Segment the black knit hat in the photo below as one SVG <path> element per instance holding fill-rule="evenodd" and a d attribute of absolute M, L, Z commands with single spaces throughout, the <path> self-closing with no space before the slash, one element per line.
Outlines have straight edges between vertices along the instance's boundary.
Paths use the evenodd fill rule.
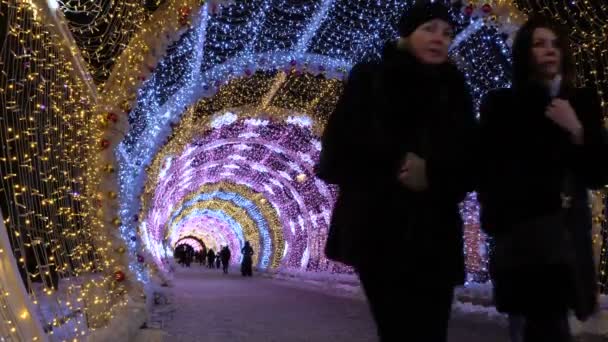
<path fill-rule="evenodd" d="M 447 6 L 437 0 L 434 2 L 424 0 L 422 1 L 417 1 L 401 18 L 399 22 L 398 29 L 399 35 L 402 37 L 407 37 L 417 29 L 421 25 L 434 19 L 440 19 L 454 25 L 453 21 L 449 13 L 449 10 Z"/>

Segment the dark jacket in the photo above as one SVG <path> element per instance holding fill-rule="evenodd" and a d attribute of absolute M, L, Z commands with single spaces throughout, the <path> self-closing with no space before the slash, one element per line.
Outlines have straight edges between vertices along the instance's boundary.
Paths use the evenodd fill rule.
<path fill-rule="evenodd" d="M 222 262 L 225 263 L 226 263 L 230 260 L 231 256 L 231 252 L 229 249 L 225 248 L 226 249 L 222 249 L 222 250 L 220 253 Z"/>
<path fill-rule="evenodd" d="M 589 90 L 580 89 L 562 93 L 560 97 L 569 100 L 584 127 L 584 142 L 581 146 L 573 144 L 567 133 L 546 117 L 545 112 L 551 101 L 548 90 L 539 85 L 530 84 L 520 89 L 501 89 L 490 92 L 482 101 L 480 124 L 481 149 L 478 197 L 481 204 L 481 223 L 484 230 L 496 239 L 509 232 L 514 224 L 560 211 L 562 207 L 562 193 L 565 189 L 572 195 L 571 208 L 566 211 L 566 217 L 576 251 L 575 275 L 557 267 L 548 267 L 524 270 L 511 274 L 493 271 L 491 262 L 490 272 L 495 284 L 495 299 L 499 310 L 507 312 L 523 312 L 540 308 L 561 310 L 566 306 L 576 309 L 581 317 L 588 315 L 595 305 L 597 291 L 591 239 L 592 222 L 587 189 L 597 189 L 607 182 L 608 170 L 608 153 L 606 135 L 602 122 L 602 113 L 597 94 Z"/>
<path fill-rule="evenodd" d="M 326 249 L 328 258 L 358 267 L 377 258 L 377 254 L 370 257 L 365 251 L 369 246 L 379 246 L 387 258 L 399 257 L 406 262 L 406 268 L 423 276 L 446 278 L 460 284 L 464 278 L 462 227 L 458 204 L 473 187 L 473 177 L 471 173 L 470 151 L 475 140 L 476 121 L 473 113 L 471 97 L 462 74 L 451 64 L 429 67 L 417 62 L 413 56 L 388 43 L 381 62 L 358 64 L 353 68 L 343 93 L 327 124 L 322 140 L 322 149 L 317 173 L 320 178 L 339 187 L 339 193 L 332 217 Z M 404 188 L 398 181 L 399 168 L 407 152 L 417 153 L 427 161 L 428 191 L 415 193 Z"/>

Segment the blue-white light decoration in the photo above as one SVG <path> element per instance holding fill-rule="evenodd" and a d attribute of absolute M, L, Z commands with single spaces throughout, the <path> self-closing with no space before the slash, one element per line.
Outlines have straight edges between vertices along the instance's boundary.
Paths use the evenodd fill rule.
<path fill-rule="evenodd" d="M 258 267 L 300 267 L 307 270 L 326 269 L 338 272 L 349 272 L 347 268 L 334 267 L 321 257 L 326 230 L 304 221 L 302 217 L 326 217 L 331 208 L 324 208 L 324 215 L 314 205 L 315 201 L 324 201 L 335 198 L 335 189 L 328 188 L 310 174 L 310 187 L 318 186 L 318 195 L 303 207 L 308 213 L 298 210 L 287 212 L 282 209 L 283 203 L 269 192 L 273 179 L 287 187 L 300 182 L 292 177 L 289 181 L 272 165 L 255 164 L 250 160 L 233 160 L 239 169 L 218 171 L 204 174 L 212 177 L 192 188 L 180 187 L 180 195 L 171 200 L 171 206 L 148 202 L 143 213 L 140 197 L 146 184 L 159 184 L 169 178 L 169 165 L 151 179 L 147 179 L 146 168 L 150 166 L 168 141 L 184 139 L 182 131 L 173 129 L 187 112 L 191 120 L 209 121 L 199 134 L 205 139 L 206 134 L 220 134 L 225 127 L 244 124 L 248 116 L 282 129 L 300 124 L 322 128 L 331 109 L 315 107 L 321 101 L 336 94 L 308 94 L 297 87 L 305 82 L 312 84 L 345 79 L 349 69 L 359 61 L 378 58 L 384 42 L 396 36 L 395 26 L 399 18 L 409 7 L 409 1 L 369 1 L 307 0 L 303 1 L 271 0 L 238 1 L 226 7 L 218 14 L 211 14 L 207 5 L 202 8 L 188 31 L 169 50 L 167 55 L 137 93 L 137 102 L 129 116 L 131 126 L 127 137 L 115 151 L 119 162 L 121 231 L 126 239 L 138 229 L 146 245 L 158 260 L 181 235 L 180 229 L 191 233 L 190 227 L 170 223 L 193 203 L 184 201 L 187 196 L 205 198 L 224 196 L 234 200 L 243 193 L 233 194 L 216 189 L 214 194 L 198 192 L 203 184 L 229 184 L 251 188 L 251 196 L 261 196 L 274 210 L 282 231 L 278 232 L 255 220 L 261 239 L 256 242 L 262 251 Z M 510 78 L 509 48 L 505 43 L 505 37 L 482 21 L 470 21 L 458 8 L 453 14 L 458 24 L 459 33 L 451 50 L 451 57 L 464 72 L 477 101 L 490 89 L 507 86 Z M 487 272 L 485 264 L 485 238 L 480 234 L 477 205 L 473 196 L 463 204 L 463 213 L 467 226 L 467 261 L 471 280 L 483 280 Z M 220 240 L 238 249 L 244 229 L 242 221 L 229 219 L 239 215 L 259 218 L 260 204 L 246 196 L 238 205 L 232 203 L 226 213 L 223 237 L 212 238 L 201 229 L 200 238 Z M 303 105 L 287 108 L 293 114 L 289 122 L 261 109 L 278 105 L 274 99 L 276 91 L 283 94 L 291 92 L 293 96 L 301 96 Z M 262 97 L 254 100 L 244 91 L 237 96 L 225 97 L 222 92 L 228 88 L 233 94 L 260 75 L 269 75 L 274 81 Z M 239 178 L 234 172 L 244 168 L 253 175 L 265 173 L 255 169 L 265 168 L 271 176 L 261 183 Z M 206 217 L 223 210 L 202 205 L 197 210 L 191 210 L 188 217 Z M 222 117 L 219 121 L 205 119 L 195 108 L 206 108 L 203 112 Z M 250 136 L 244 135 L 229 144 L 232 152 L 242 139 L 247 147 Z M 293 237 L 294 225 L 301 224 L 302 237 Z M 209 139 L 205 145 L 223 150 Z M 304 164 L 316 162 L 319 151 Z M 309 111 L 323 112 L 323 115 L 307 115 Z M 294 186 L 294 202 L 300 191 Z M 284 241 L 279 249 L 275 241 Z M 178 150 L 176 158 L 186 150 Z M 172 224 L 172 234 L 166 235 Z M 145 220 L 144 225 L 134 218 Z"/>

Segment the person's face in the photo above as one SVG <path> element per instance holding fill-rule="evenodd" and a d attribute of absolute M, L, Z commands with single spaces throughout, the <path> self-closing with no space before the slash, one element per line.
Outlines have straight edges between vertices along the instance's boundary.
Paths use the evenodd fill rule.
<path fill-rule="evenodd" d="M 445 63 L 448 59 L 448 50 L 453 38 L 453 29 L 450 24 L 440 19 L 434 19 L 419 26 L 407 39 L 408 45 L 415 57 L 421 62 L 425 64 L 440 64 Z"/>
<path fill-rule="evenodd" d="M 554 79 L 561 71 L 561 62 L 562 54 L 560 49 L 557 35 L 549 29 L 545 28 L 538 28 L 533 32 L 532 43 L 532 57 L 535 69 L 539 77 L 546 80 Z"/>

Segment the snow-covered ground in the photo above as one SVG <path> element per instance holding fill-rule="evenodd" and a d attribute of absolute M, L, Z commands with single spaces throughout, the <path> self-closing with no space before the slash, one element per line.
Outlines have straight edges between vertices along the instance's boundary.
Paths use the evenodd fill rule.
<path fill-rule="evenodd" d="M 242 278 L 235 268 L 228 276 L 218 271 L 195 266 L 191 268 L 178 268 L 175 274 L 170 306 L 159 306 L 163 312 L 155 314 L 157 325 L 166 332 L 165 341 L 170 342 L 190 341 L 227 342 L 270 342 L 274 341 L 291 342 L 305 341 L 309 342 L 376 341 L 373 322 L 363 295 L 354 276 L 323 274 L 304 274 L 297 271 L 286 271 L 270 274 L 258 273 L 252 278 Z M 462 300 L 455 302 L 449 342 L 507 342 L 505 318 L 492 307 L 486 299 L 471 301 L 465 299 L 491 295 L 491 289 L 486 285 L 470 284 L 467 288 L 459 289 L 458 294 Z M 577 340 L 588 342 L 605 341 L 600 338 L 585 335 Z"/>
<path fill-rule="evenodd" d="M 356 282 L 337 275 L 332 282 L 318 274 L 301 277 L 294 274 L 266 274 L 258 273 L 252 278 L 242 278 L 236 269 L 227 276 L 218 271 L 195 266 L 191 268 L 178 268 L 175 274 L 173 292 L 170 299 L 174 311 L 165 308 L 166 314 L 161 314 L 157 319 L 166 333 L 165 342 L 193 341 L 224 342 L 270 342 L 274 341 L 287 342 L 323 342 L 327 341 L 370 342 L 376 341 L 374 325 L 364 298 Z M 504 317 L 490 307 L 457 302 L 454 307 L 454 316 L 451 322 L 450 342 L 508 342 Z M 580 341 L 596 342 L 601 340 L 585 338 Z"/>
<path fill-rule="evenodd" d="M 264 275 L 282 281 L 288 281 L 295 286 L 319 290 L 329 294 L 358 298 L 365 298 L 355 274 L 336 274 L 328 272 L 307 272 L 299 270 L 281 270 L 279 271 Z M 493 322 L 502 326 L 506 326 L 506 317 L 494 308 L 492 302 L 492 283 L 476 283 L 472 282 L 456 289 L 456 300 L 453 306 L 455 312 Z M 579 322 L 575 317 L 571 317 L 571 327 L 575 335 L 581 335 L 608 336 L 608 296 L 600 296 L 600 312 L 586 322 Z"/>
<path fill-rule="evenodd" d="M 242 278 L 238 272 L 238 268 L 233 268 L 229 275 L 222 274 L 220 270 L 211 270 L 195 265 L 191 268 L 178 267 L 170 280 L 172 287 L 154 286 L 146 291 L 149 295 L 148 302 L 134 301 L 118 314 L 119 318 L 109 327 L 92 333 L 86 339 L 90 341 L 122 341 L 153 342 L 202 341 L 238 342 L 277 341 L 341 342 L 375 341 L 374 326 L 356 275 L 304 272 L 297 270 L 283 270 L 271 273 L 257 272 L 253 278 Z M 450 342 L 475 342 L 480 341 L 506 342 L 506 318 L 496 311 L 491 304 L 491 284 L 471 284 L 457 290 L 457 299 L 452 307 L 454 312 L 450 333 Z M 72 319 L 53 328 L 53 340 L 64 340 L 78 324 L 80 331 L 86 331 L 86 323 L 81 311 L 68 310 L 60 304 L 73 299 L 65 290 L 68 286 L 59 286 L 64 290 L 50 296 L 39 294 L 39 316 L 47 323 L 61 316 Z M 589 342 L 604 341 L 597 336 L 608 336 L 608 297 L 602 297 L 601 304 L 603 310 L 593 319 L 583 324 L 573 319 L 572 326 L 581 341 Z M 138 329 L 146 322 L 147 329 Z M 37 293 L 42 291 L 36 286 Z"/>

